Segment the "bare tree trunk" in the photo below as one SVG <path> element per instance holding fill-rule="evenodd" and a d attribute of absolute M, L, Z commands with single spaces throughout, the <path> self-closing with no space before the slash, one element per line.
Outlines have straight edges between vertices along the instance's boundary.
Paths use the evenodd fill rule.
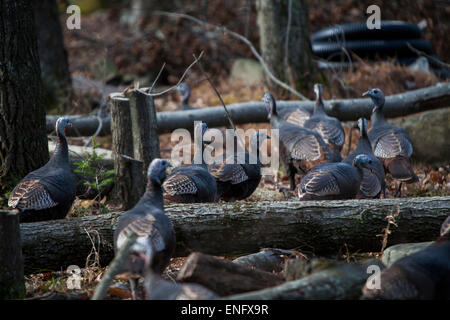
<path fill-rule="evenodd" d="M 122 13 L 122 21 L 136 32 L 142 31 L 145 27 L 146 23 L 148 23 L 152 10 L 169 10 L 174 11 L 176 10 L 174 1 L 172 0 L 158 1 L 160 0 L 131 0 L 130 3 L 130 11 Z"/>
<path fill-rule="evenodd" d="M 40 60 L 41 72 L 41 77 L 43 85 L 43 102 L 47 110 L 57 110 L 62 113 L 66 112 L 72 93 L 72 83 L 69 68 L 68 58 L 64 43 L 63 31 L 61 27 L 57 1 L 55 0 L 41 0 L 39 1 L 33 1 L 34 12 Z"/>
<path fill-rule="evenodd" d="M 257 19 L 260 37 L 260 46 L 263 57 L 273 74 L 282 81 L 288 83 L 296 89 L 302 92 L 310 92 L 310 88 L 316 77 L 317 69 L 312 59 L 312 52 L 309 37 L 309 29 L 308 6 L 306 0 L 286 0 L 282 1 L 264 0 L 256 0 L 257 14 Z M 271 91 L 276 92 L 278 96 L 286 96 L 287 92 L 276 85 L 266 76 L 266 83 Z"/>
<path fill-rule="evenodd" d="M 39 58 L 33 11 L 32 0 L 0 0 L 0 41 L 1 45 L 0 56 L 0 195 L 9 190 L 24 176 L 31 171 L 43 166 L 49 159 L 45 122 L 45 114 L 42 102 L 42 94 L 40 74 Z"/>
<path fill-rule="evenodd" d="M 24 298 L 25 294 L 24 269 L 20 237 L 19 218 L 17 212 L 10 212 L 0 211 L 0 300 L 7 299 L 11 299 Z"/>

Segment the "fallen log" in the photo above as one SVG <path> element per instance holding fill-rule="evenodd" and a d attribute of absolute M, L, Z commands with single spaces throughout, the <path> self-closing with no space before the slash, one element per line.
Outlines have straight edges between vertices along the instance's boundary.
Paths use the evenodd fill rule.
<path fill-rule="evenodd" d="M 386 117 L 393 118 L 434 109 L 450 106 L 450 83 L 439 83 L 434 86 L 411 91 L 386 97 L 386 102 L 383 110 Z M 168 112 L 157 112 L 157 119 L 158 133 L 169 133 L 178 128 L 192 129 L 194 120 L 203 121 L 210 127 L 228 126 L 229 123 L 222 105 L 191 110 Z M 369 99 L 358 99 L 332 100 L 324 101 L 326 113 L 343 121 L 355 121 L 361 117 L 369 118 L 373 107 Z M 229 104 L 227 108 L 234 123 L 239 124 L 246 123 L 267 122 L 267 112 L 262 101 L 252 101 L 250 102 Z M 96 132 L 99 122 L 97 116 L 69 116 L 73 124 L 73 128 L 67 128 L 66 132 L 67 136 L 91 136 Z M 286 108 L 294 108 L 300 106 L 312 111 L 314 107 L 314 101 L 278 101 L 277 106 L 280 110 Z M 47 133 L 54 130 L 56 121 L 59 116 L 47 115 Z M 110 134 L 110 117 L 104 117 L 100 135 Z"/>
<path fill-rule="evenodd" d="M 291 250 L 285 250 L 273 248 L 263 248 L 260 252 L 252 254 L 239 257 L 233 260 L 233 264 L 234 263 L 250 268 L 254 268 L 269 272 L 278 272 L 282 271 L 285 259 L 291 255 L 293 251 Z"/>
<path fill-rule="evenodd" d="M 318 271 L 324 269 L 332 267 L 336 265 L 337 261 L 335 260 L 323 258 L 313 258 L 308 260 L 306 259 L 290 259 L 285 262 L 284 267 L 284 277 L 286 281 L 291 281 L 299 279 Z"/>
<path fill-rule="evenodd" d="M 383 265 L 379 260 L 371 259 L 360 264 L 350 263 L 346 263 L 314 273 L 301 279 L 287 282 L 279 286 L 262 290 L 235 295 L 227 297 L 224 299 L 237 300 L 287 300 L 298 299 L 319 300 L 352 299 L 357 299 L 362 295 L 361 291 L 369 276 L 373 275 L 369 271 L 368 267 L 374 265 L 382 269 Z"/>
<path fill-rule="evenodd" d="M 172 281 L 168 281 L 164 279 L 150 270 L 146 274 L 144 282 L 144 286 L 146 293 L 146 300 L 212 300 L 221 299 L 218 295 L 205 287 L 201 285 L 193 283 L 177 283 Z"/>
<path fill-rule="evenodd" d="M 261 248 L 272 247 L 286 249 L 297 248 L 318 254 L 335 253 L 346 244 L 349 250 L 379 251 L 381 247 L 381 238 L 377 236 L 387 224 L 386 216 L 398 210 L 399 214 L 388 238 L 388 245 L 409 242 L 433 241 L 438 235 L 442 223 L 450 213 L 450 197 L 431 197 L 425 198 L 330 201 L 313 201 L 247 202 L 200 204 L 174 204 L 166 205 L 166 212 L 174 225 L 177 236 L 176 256 L 187 256 L 189 252 L 196 251 L 219 256 L 234 256 L 258 252 Z M 40 269 L 63 269 L 72 264 L 83 266 L 95 242 L 102 266 L 108 264 L 113 257 L 113 233 L 121 213 L 109 213 L 101 215 L 32 223 L 22 223 L 20 227 L 21 231 L 25 270 L 28 273 Z"/>
<path fill-rule="evenodd" d="M 395 245 L 389 247 L 383 251 L 382 260 L 383 264 L 387 267 L 391 266 L 397 261 L 405 257 L 415 253 L 428 247 L 435 242 L 432 241 L 427 242 L 413 243 L 404 243 Z"/>
<path fill-rule="evenodd" d="M 263 271 L 256 269 L 251 269 L 221 258 L 203 254 L 199 252 L 195 252 L 188 257 L 180 270 L 177 277 L 177 281 L 194 283 L 202 285 L 221 296 L 257 290 L 275 286 L 284 282 L 283 278 L 272 273 Z"/>

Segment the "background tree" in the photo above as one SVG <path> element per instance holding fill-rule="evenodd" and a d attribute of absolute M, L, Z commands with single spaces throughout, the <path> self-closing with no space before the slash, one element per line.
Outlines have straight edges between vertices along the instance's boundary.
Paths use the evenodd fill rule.
<path fill-rule="evenodd" d="M 0 56 L 0 191 L 2 195 L 13 187 L 15 183 L 29 172 L 38 168 L 45 164 L 49 158 L 46 130 L 45 114 L 42 102 L 42 90 L 37 42 L 33 12 L 32 0 L 0 0 L 0 41 L 1 45 Z"/>
<path fill-rule="evenodd" d="M 310 92 L 312 88 L 312 84 L 317 80 L 318 76 L 317 69 L 313 61 L 313 57 L 309 37 L 309 27 L 308 6 L 306 0 L 256 0 L 257 16 L 257 23 L 259 28 L 260 42 L 260 47 L 263 59 L 265 60 L 273 74 L 279 79 L 299 91 L 306 94 Z M 287 92 L 275 84 L 266 76 L 266 83 L 270 90 L 277 93 L 280 96 L 285 96 Z"/>
<path fill-rule="evenodd" d="M 33 1 L 34 12 L 40 60 L 41 75 L 43 86 L 43 100 L 46 110 L 49 111 L 56 109 L 60 114 L 66 111 L 72 95 L 72 84 L 68 60 L 67 52 L 64 46 L 63 32 L 60 21 L 57 0 L 41 0 L 39 1 Z"/>

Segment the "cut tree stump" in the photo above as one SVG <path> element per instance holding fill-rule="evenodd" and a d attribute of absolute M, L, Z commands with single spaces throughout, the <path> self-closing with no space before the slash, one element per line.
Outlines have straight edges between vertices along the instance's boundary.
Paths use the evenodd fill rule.
<path fill-rule="evenodd" d="M 276 287 L 226 297 L 226 299 L 237 300 L 290 300 L 294 299 L 298 300 L 302 299 L 315 300 L 358 299 L 362 294 L 362 289 L 367 280 L 374 272 L 368 272 L 368 267 L 373 265 L 378 266 L 380 270 L 384 267 L 378 259 L 371 259 L 362 263 L 346 263 L 311 274 L 311 275 L 295 281 L 290 281 Z"/>
<path fill-rule="evenodd" d="M 383 112 L 386 117 L 392 118 L 450 106 L 450 83 L 439 83 L 434 86 L 410 91 L 403 93 L 387 96 Z M 222 105 L 213 107 L 198 108 L 194 110 L 159 112 L 156 115 L 158 127 L 158 133 L 172 133 L 175 129 L 184 128 L 192 131 L 194 121 L 205 121 L 210 128 L 215 127 L 228 126 L 229 123 Z M 358 99 L 330 100 L 324 101 L 326 113 L 343 121 L 355 121 L 361 117 L 370 118 L 373 105 L 370 99 Z M 262 101 L 253 101 L 243 103 L 229 104 L 227 108 L 235 124 L 264 122 L 268 122 L 266 109 Z M 98 128 L 98 120 L 96 116 L 69 116 L 73 124 L 73 128 L 67 128 L 66 135 L 71 136 L 77 136 L 81 134 L 85 136 L 92 136 Z M 277 107 L 281 110 L 286 108 L 290 109 L 300 106 L 312 112 L 315 101 L 297 101 L 277 101 Z M 54 131 L 56 121 L 59 116 L 47 115 L 47 133 Z M 101 135 L 110 134 L 110 117 L 104 117 Z"/>
<path fill-rule="evenodd" d="M 0 211 L 0 300 L 13 299 L 20 299 L 25 297 L 25 292 L 24 269 L 23 260 L 20 237 L 19 220 L 17 211 Z"/>
<path fill-rule="evenodd" d="M 396 225 L 389 226 L 392 232 L 388 238 L 388 246 L 400 243 L 430 241 L 437 238 L 442 223 L 450 213 L 450 197 L 431 197 L 425 198 L 330 201 L 311 201 L 249 202 L 194 204 L 173 204 L 164 206 L 166 213 L 173 223 L 177 237 L 176 256 L 187 256 L 192 250 L 219 256 L 234 256 L 258 252 L 262 248 L 268 247 L 306 251 L 318 254 L 335 253 L 347 246 L 349 251 L 380 251 L 382 239 L 378 236 L 387 225 L 386 216 L 398 211 L 399 215 L 395 219 Z M 25 272 L 41 269 L 61 270 L 72 264 L 83 266 L 92 248 L 92 243 L 86 232 L 100 239 L 98 250 L 101 263 L 106 266 L 113 257 L 113 233 L 121 213 L 110 213 L 102 215 L 32 223 L 21 223 L 22 246 L 25 262 Z"/>
<path fill-rule="evenodd" d="M 283 278 L 275 274 L 255 269 L 253 270 L 227 260 L 197 252 L 189 255 L 179 272 L 176 281 L 196 283 L 204 286 L 221 296 L 257 290 L 275 286 L 284 282 Z"/>
<path fill-rule="evenodd" d="M 114 160 L 115 180 L 113 193 L 115 197 L 121 204 L 123 210 L 131 209 L 139 200 L 145 190 L 145 181 L 143 171 L 143 162 L 134 159 L 134 152 L 133 137 L 130 131 L 132 124 L 129 99 L 119 95 L 109 95 L 109 104 L 111 112 L 112 144 Z"/>
<path fill-rule="evenodd" d="M 130 112 L 132 128 L 132 139 L 134 154 L 134 158 L 143 162 L 144 170 L 144 176 L 146 176 L 148 166 L 154 158 L 160 158 L 159 144 L 156 115 L 153 98 L 145 93 L 138 89 L 131 89 L 126 92 L 125 97 L 129 99 Z"/>
<path fill-rule="evenodd" d="M 153 98 L 138 89 L 130 89 L 124 95 L 120 94 L 111 94 L 109 98 L 111 113 L 111 123 L 116 176 L 115 191 L 117 202 L 121 203 L 124 210 L 128 210 L 134 206 L 143 194 L 145 190 L 147 171 L 149 165 L 153 159 L 160 157 L 159 142 L 157 131 L 156 115 Z"/>

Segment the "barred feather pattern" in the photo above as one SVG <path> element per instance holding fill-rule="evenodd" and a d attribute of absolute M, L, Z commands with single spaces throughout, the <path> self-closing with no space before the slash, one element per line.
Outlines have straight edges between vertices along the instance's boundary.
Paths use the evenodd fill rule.
<path fill-rule="evenodd" d="M 374 153 L 377 157 L 384 158 L 392 158 L 397 156 L 401 156 L 410 157 L 413 151 L 412 145 L 407 138 L 402 135 L 398 134 L 394 132 L 390 132 L 379 139 L 376 144 L 374 149 Z"/>
<path fill-rule="evenodd" d="M 321 151 L 320 144 L 314 136 L 309 136 L 302 139 L 295 144 L 291 151 L 291 156 L 293 159 L 300 160 L 313 161 L 318 160 L 321 156 Z"/>
<path fill-rule="evenodd" d="M 450 216 L 448 216 L 441 226 L 440 232 L 440 236 L 444 236 L 445 234 L 449 234 L 450 232 Z"/>
<path fill-rule="evenodd" d="M 163 184 L 163 187 L 167 194 L 172 195 L 195 194 L 197 193 L 198 189 L 194 181 L 189 177 L 181 173 L 174 173 L 173 175 L 169 176 Z"/>
<path fill-rule="evenodd" d="M 298 109 L 296 109 L 296 110 L 290 113 L 285 119 L 288 123 L 291 123 L 295 125 L 303 127 L 305 122 L 310 118 L 311 114 L 305 111 Z"/>
<path fill-rule="evenodd" d="M 249 178 L 246 173 L 243 167 L 239 164 L 228 164 L 225 162 L 220 165 L 213 165 L 209 167 L 209 171 L 213 177 L 220 181 L 225 182 L 230 182 L 233 184 L 237 184 L 248 180 Z"/>
<path fill-rule="evenodd" d="M 363 195 L 367 197 L 374 197 L 380 193 L 381 191 L 381 186 L 380 182 L 375 174 L 364 168 L 363 171 L 363 177 L 360 186 L 360 190 Z"/>
<path fill-rule="evenodd" d="M 336 195 L 340 193 L 339 186 L 337 180 L 331 172 L 331 170 L 325 168 L 311 171 L 302 179 L 299 190 L 300 193 L 308 193 L 317 195 L 321 196 L 328 195 Z"/>
<path fill-rule="evenodd" d="M 155 225 L 155 217 L 151 213 L 140 218 L 135 219 L 123 228 L 119 234 L 117 240 L 117 248 L 120 248 L 122 244 L 126 241 L 131 234 L 135 233 L 138 237 L 136 242 L 132 248 L 135 251 L 140 251 L 145 252 L 147 248 L 147 242 L 151 240 L 152 248 L 157 251 L 161 251 L 165 248 L 165 244 L 163 236 L 160 232 Z"/>
<path fill-rule="evenodd" d="M 345 133 L 339 128 L 335 126 L 330 123 L 321 121 L 313 129 L 319 133 L 326 143 L 335 145 L 341 147 L 343 146 L 345 139 Z"/>
<path fill-rule="evenodd" d="M 59 205 L 53 200 L 48 192 L 38 179 L 32 180 L 26 180 L 22 181 L 15 187 L 10 196 L 8 202 L 8 206 L 12 208 L 25 209 L 40 210 L 50 208 Z"/>

